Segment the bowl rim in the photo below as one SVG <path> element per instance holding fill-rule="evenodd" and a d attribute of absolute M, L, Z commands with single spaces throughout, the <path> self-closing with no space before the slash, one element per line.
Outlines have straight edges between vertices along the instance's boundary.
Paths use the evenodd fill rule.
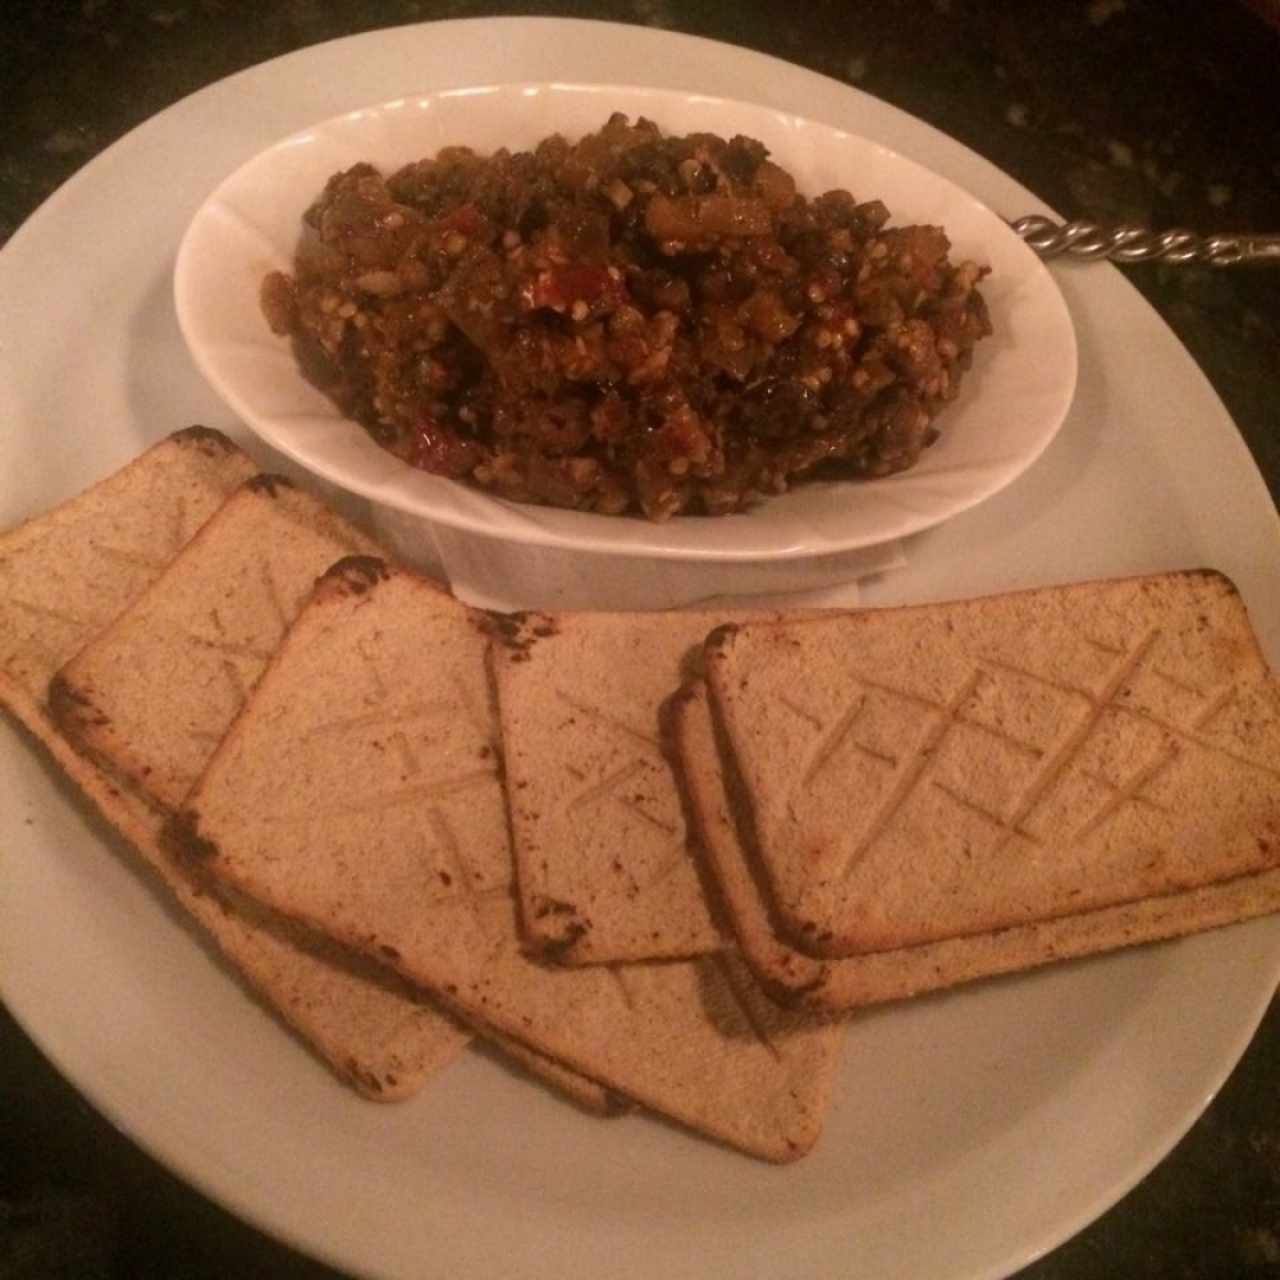
<path fill-rule="evenodd" d="M 1078 343 L 1068 304 L 1048 268 L 996 212 L 962 185 L 875 139 L 818 119 L 745 99 L 645 85 L 570 80 L 492 81 L 410 93 L 347 110 L 294 130 L 257 151 L 224 177 L 199 205 L 181 237 L 173 273 L 173 296 L 183 342 L 203 378 L 254 434 L 307 471 L 380 507 L 482 538 L 589 555 L 701 562 L 756 563 L 811 559 L 881 545 L 936 526 L 998 494 L 1035 463 L 1060 430 L 1070 410 L 1078 378 Z M 633 513 L 615 516 L 510 500 L 472 486 L 414 469 L 375 445 L 398 484 L 351 475 L 349 468 L 323 460 L 265 419 L 239 385 L 218 367 L 211 343 L 204 339 L 191 285 L 200 230 L 214 208 L 275 154 L 343 128 L 357 126 L 415 105 L 481 98 L 505 98 L 514 95 L 606 95 L 756 113 L 794 129 L 817 129 L 834 138 L 871 150 L 892 165 L 926 180 L 1006 234 L 1003 244 L 1019 259 L 1054 314 L 1058 379 L 1043 417 L 1049 424 L 998 476 L 932 512 L 906 511 L 896 525 L 879 532 L 832 537 L 827 532 L 785 535 L 779 529 L 768 543 L 702 545 L 692 529 L 760 529 L 762 519 L 810 495 L 876 485 L 877 497 L 892 493 L 928 474 L 917 466 L 887 477 L 807 480 L 784 494 L 764 498 L 745 511 L 719 516 L 683 514 L 658 523 Z M 362 430 L 354 420 L 344 418 L 334 409 L 329 418 Z M 431 489 L 447 493 L 448 501 L 431 500 Z M 795 526 L 805 526 L 803 513 L 793 513 Z"/>

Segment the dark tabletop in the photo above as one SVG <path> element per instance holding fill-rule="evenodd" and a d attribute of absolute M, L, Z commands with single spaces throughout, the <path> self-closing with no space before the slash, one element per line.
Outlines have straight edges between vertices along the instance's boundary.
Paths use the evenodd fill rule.
<path fill-rule="evenodd" d="M 1257 1 L 1064 0 L 1054 3 L 972 0 L 595 0 L 495 5 L 456 0 L 0 0 L 0 245 L 76 169 L 135 125 L 201 86 L 264 59 L 332 37 L 412 21 L 503 13 L 599 17 L 672 28 L 760 49 L 845 80 L 924 119 L 991 159 L 1064 214 L 1212 231 L 1280 231 L 1280 5 Z M 336 1274 L 273 1243 L 178 1182 L 96 1114 L 51 1067 L 0 1006 L 0 1280 L 32 1277 L 331 1277 Z M 1274 1002 L 1244 1059 L 1189 1135 L 1135 1190 L 1084 1232 L 1021 1274 L 1027 1280 L 1280 1278 L 1280 1003 Z M 1280 494 L 1280 270 L 1244 272 L 1148 265 L 1125 270 L 1180 338 L 1224 400 L 1275 496 Z"/>

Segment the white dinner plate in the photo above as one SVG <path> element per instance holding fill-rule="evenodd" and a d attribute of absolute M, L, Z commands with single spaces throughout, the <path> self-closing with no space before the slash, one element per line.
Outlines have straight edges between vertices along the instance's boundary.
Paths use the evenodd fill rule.
<path fill-rule="evenodd" d="M 50 1058 L 103 1113 L 183 1177 L 267 1230 L 354 1273 L 393 1277 L 824 1277 L 966 1279 L 1008 1274 L 1089 1222 L 1150 1170 L 1201 1112 L 1246 1046 L 1280 976 L 1280 921 L 1269 920 L 882 1009 L 854 1021 L 829 1125 L 815 1153 L 789 1168 L 767 1167 L 640 1116 L 605 1122 L 582 1115 L 478 1053 L 467 1056 L 408 1104 L 379 1107 L 345 1089 L 230 978 L 8 721 L 0 721 L 0 996 Z M 1000 171 L 941 134 L 847 86 L 759 54 L 645 28 L 505 18 L 370 33 L 306 50 L 208 87 L 140 127 L 66 184 L 0 251 L 0 526 L 80 490 L 174 428 L 197 419 L 236 432 L 235 420 L 190 362 L 172 310 L 172 264 L 185 227 L 213 187 L 275 139 L 369 101 L 494 80 L 646 80 L 673 89 L 749 99 L 878 141 L 960 185 L 1003 216 L 1048 210 Z M 1280 529 L 1267 491 L 1218 399 L 1167 328 L 1112 266 L 1054 267 L 1080 342 L 1080 383 L 1065 424 L 1037 464 L 996 496 L 907 542 L 908 565 L 866 589 L 868 603 L 937 598 L 1045 582 L 1207 563 L 1236 578 L 1272 663 L 1280 659 Z"/>
<path fill-rule="evenodd" d="M 767 560 L 820 555 L 883 543 L 941 522 L 1013 483 L 1041 454 L 1063 422 L 1075 385 L 1078 359 L 1069 313 L 1049 271 L 1002 219 L 959 186 L 872 140 L 792 113 L 703 93 L 561 82 L 479 86 L 415 94 L 313 124 L 264 150 L 222 182 L 196 214 L 179 250 L 174 283 L 178 318 L 196 364 L 236 414 L 268 443 L 315 473 L 400 512 L 506 541 L 625 555 L 703 560 Z M 261 280 L 271 270 L 290 271 L 304 213 L 333 174 L 363 160 L 388 173 L 450 145 L 467 145 L 485 155 L 502 146 L 521 150 L 556 132 L 573 140 L 600 127 L 614 110 L 654 120 L 669 136 L 698 131 L 759 138 L 808 196 L 839 188 L 886 201 L 894 224 L 942 225 L 952 242 L 952 262 L 971 259 L 992 269 L 982 286 L 995 332 L 979 345 L 958 397 L 937 421 L 942 436 L 911 470 L 871 482 L 809 481 L 748 511 L 712 520 L 690 515 L 659 523 L 508 502 L 411 467 L 390 456 L 301 375 L 288 338 L 272 334 L 258 304 Z"/>

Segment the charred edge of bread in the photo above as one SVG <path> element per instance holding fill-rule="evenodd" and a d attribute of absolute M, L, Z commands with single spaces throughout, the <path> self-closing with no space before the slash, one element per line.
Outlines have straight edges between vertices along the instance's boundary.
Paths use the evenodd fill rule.
<path fill-rule="evenodd" d="M 46 696 L 46 706 L 50 717 L 59 730 L 83 753 L 87 748 L 84 739 L 85 731 L 91 726 L 100 728 L 110 723 L 109 718 L 97 708 L 89 694 L 73 685 L 61 671 L 50 678 Z"/>
<path fill-rule="evenodd" d="M 203 869 L 221 858 L 221 850 L 217 843 L 201 834 L 199 827 L 199 813 L 190 809 L 182 809 L 171 815 L 161 830 L 160 841 L 165 850 L 178 860 L 190 866 Z"/>
<path fill-rule="evenodd" d="M 625 1095 L 607 1086 L 602 1086 L 604 1091 L 604 1110 L 602 1114 L 606 1117 L 615 1117 L 627 1114 L 635 1110 L 635 1104 Z"/>
<path fill-rule="evenodd" d="M 547 960 L 562 961 L 573 953 L 580 941 L 590 933 L 591 923 L 575 904 L 540 894 L 531 903 L 531 924 L 536 931 L 530 930 L 526 935 L 536 948 L 536 955 Z"/>
<path fill-rule="evenodd" d="M 1222 597 L 1238 600 L 1247 617 L 1248 613 L 1247 606 L 1244 602 L 1234 581 L 1227 575 L 1219 570 L 1205 566 L 1197 569 L 1188 571 L 1188 576 L 1201 578 L 1209 585 L 1215 588 Z"/>
<path fill-rule="evenodd" d="M 737 623 L 726 623 L 713 628 L 708 634 L 703 643 L 703 649 L 704 661 L 708 663 L 717 660 L 722 656 L 737 634 L 741 624 Z"/>
<path fill-rule="evenodd" d="M 247 480 L 242 487 L 247 490 L 256 493 L 260 493 L 275 499 L 281 491 L 294 491 L 297 486 L 285 476 L 275 473 L 262 472 Z"/>
<path fill-rule="evenodd" d="M 708 704 L 724 788 L 727 808 L 736 830 L 746 872 L 751 877 L 765 912 L 769 928 L 782 950 L 790 950 L 822 965 L 821 970 L 813 980 L 784 989 L 786 1003 L 795 1004 L 826 983 L 832 958 L 812 952 L 793 933 L 779 915 L 759 844 L 754 805 L 741 772 L 715 698 L 708 689 Z M 776 991 L 778 984 L 771 983 Z"/>
<path fill-rule="evenodd" d="M 86 763 L 97 770 L 114 791 L 130 793 L 153 813 L 162 816 L 168 813 L 170 807 L 148 793 L 144 785 L 145 775 L 151 772 L 150 766 L 141 767 L 137 777 L 130 766 L 90 740 L 90 730 L 101 730 L 111 725 L 111 718 L 96 706 L 89 694 L 69 681 L 61 671 L 52 676 L 46 692 L 45 712 L 54 729 Z"/>
<path fill-rule="evenodd" d="M 659 747 L 672 775 L 686 830 L 686 843 L 690 850 L 695 871 L 713 922 L 723 939 L 729 941 L 735 938 L 732 918 L 717 880 L 702 849 L 706 842 L 699 818 L 699 813 L 686 778 L 677 739 L 680 718 L 695 696 L 695 683 L 701 677 L 695 674 L 662 701 L 658 709 Z"/>
<path fill-rule="evenodd" d="M 518 886 L 520 859 L 514 859 L 513 866 L 516 887 L 514 897 L 520 917 L 520 931 L 527 954 L 546 961 L 563 961 L 591 929 L 591 923 L 575 905 L 543 895 L 537 895 L 529 911 L 524 911 L 524 897 Z M 499 723 L 500 717 L 496 663 L 502 660 L 499 651 L 500 638 L 492 631 L 491 623 L 520 625 L 525 618 L 544 618 L 539 614 L 493 614 L 480 614 L 477 625 L 491 639 L 485 653 L 485 669 L 487 690 L 493 723 Z M 512 807 L 515 800 L 506 784 L 505 744 L 500 732 L 491 743 L 498 777 L 503 786 L 505 818 L 510 846 L 515 847 Z M 519 661 L 522 651 L 504 655 Z"/>
<path fill-rule="evenodd" d="M 316 581 L 317 594 L 330 593 L 339 596 L 357 596 L 366 594 L 379 584 L 392 576 L 392 569 L 384 559 L 369 555 L 350 555 L 340 559 L 330 566 Z"/>
<path fill-rule="evenodd" d="M 733 822 L 742 851 L 745 869 L 755 884 L 758 895 L 765 909 L 770 930 L 781 945 L 823 964 L 822 975 L 816 980 L 790 992 L 791 1001 L 825 981 L 830 957 L 812 951 L 803 939 L 799 938 L 778 912 L 759 840 L 754 802 L 740 767 L 716 699 L 708 689 L 708 703 L 728 812 Z"/>
<path fill-rule="evenodd" d="M 175 442 L 184 445 L 188 444 L 205 449 L 214 448 L 226 454 L 231 454 L 240 451 L 238 446 L 227 436 L 219 430 L 198 424 L 194 424 L 173 432 L 170 438 Z"/>
<path fill-rule="evenodd" d="M 535 611 L 521 611 L 510 613 L 490 612 L 486 614 L 484 626 L 491 638 L 503 645 L 512 661 L 527 660 L 529 652 L 538 640 L 552 637 L 559 633 L 559 627 L 555 618 L 548 614 Z"/>
<path fill-rule="evenodd" d="M 701 810 L 695 801 L 676 752 L 676 764 L 673 770 L 686 820 L 694 844 L 695 864 L 715 921 L 721 926 L 726 938 L 735 938 L 737 933 L 734 917 L 705 850 L 708 840 L 702 821 Z M 821 991 L 827 980 L 828 964 L 820 961 L 822 967 L 810 981 L 787 984 L 778 981 L 772 973 L 754 963 L 750 950 L 739 942 L 738 949 L 761 989 L 779 1006 L 787 1008 L 805 1007 L 814 994 Z M 755 884 L 766 912 L 766 919 L 778 955 L 776 963 L 785 968 L 793 951 L 778 935 L 767 892 L 761 883 L 761 870 L 751 862 L 743 848 L 747 873 Z M 696 682 L 690 682 L 672 694 L 665 707 L 673 736 L 686 710 L 696 699 Z M 738 833 L 740 845 L 744 839 L 735 806 L 731 800 L 726 780 L 725 789 L 728 815 Z M 725 764 L 721 758 L 721 773 L 723 778 Z"/>

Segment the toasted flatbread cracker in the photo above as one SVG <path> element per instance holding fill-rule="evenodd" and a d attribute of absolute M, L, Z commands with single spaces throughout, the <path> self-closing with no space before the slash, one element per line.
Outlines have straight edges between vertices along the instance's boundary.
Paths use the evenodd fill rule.
<path fill-rule="evenodd" d="M 334 946 L 302 947 L 295 928 L 282 921 L 260 923 L 237 908 L 226 891 L 176 863 L 157 842 L 163 819 L 143 798 L 84 759 L 58 732 L 45 705 L 45 691 L 57 668 L 145 591 L 193 534 L 255 470 L 253 462 L 226 437 L 199 427 L 168 437 L 114 475 L 52 511 L 0 536 L 0 702 L 31 734 L 106 820 L 128 841 L 255 990 L 344 1078 L 368 1097 L 389 1099 L 407 1096 L 462 1049 L 469 1036 L 365 961 L 338 955 Z"/>
<path fill-rule="evenodd" d="M 207 428 L 191 427 L 166 437 L 123 468 L 67 502 L 0 535 L 0 690 L 11 704 L 20 702 L 29 710 L 43 704 L 48 681 L 57 669 L 145 589 L 235 488 L 256 473 L 254 462 L 223 434 Z"/>
<path fill-rule="evenodd" d="M 377 552 L 378 545 L 319 501 L 278 476 L 260 474 L 245 482 L 225 501 L 152 584 L 104 630 L 67 663 L 50 684 L 50 711 L 64 735 L 130 790 L 166 812 L 180 804 L 319 575 L 344 554 Z M 467 1039 L 448 1017 L 414 1008 L 411 1019 L 397 1004 L 359 987 L 347 991 L 338 1016 L 349 1024 L 338 1038 L 371 1047 L 387 1030 L 376 1023 L 391 1016 L 405 1022 L 407 1034 L 395 1052 L 420 1064 L 414 1073 L 355 1065 L 345 1071 L 369 1093 L 386 1089 L 392 1075 L 403 1092 L 456 1052 Z M 603 1087 L 488 1030 L 474 1019 L 465 1020 L 531 1071 L 566 1092 L 587 1109 L 608 1113 L 614 1105 Z M 306 945 L 330 966 L 353 964 L 331 941 Z M 287 953 L 267 957 L 260 944 L 254 954 L 259 968 L 267 958 L 287 989 Z M 364 957 L 355 964 L 359 977 L 398 989 L 402 981 L 370 973 Z M 258 926 L 288 935 L 291 929 L 258 908 Z M 313 967 L 307 985 L 333 987 L 336 975 Z M 151 826 L 135 837 L 155 845 Z"/>
<path fill-rule="evenodd" d="M 378 544 L 315 498 L 279 477 L 262 473 L 241 486 L 186 545 L 161 577 L 110 625 L 64 665 L 50 688 L 50 708 L 65 736 L 164 808 L 180 804 L 318 577 L 344 555 L 377 553 Z"/>
<path fill-rule="evenodd" d="M 728 616 L 697 613 L 525 614 L 501 619 L 492 652 L 523 934 L 533 947 L 565 963 L 617 962 L 692 956 L 718 950 L 725 941 L 707 906 L 696 860 L 691 855 L 680 796 L 665 752 L 661 722 L 663 702 L 680 686 L 688 659 L 700 660 L 702 640 Z"/>
<path fill-rule="evenodd" d="M 841 1014 L 862 1007 L 952 987 L 974 980 L 1210 929 L 1280 910 L 1280 871 L 1269 871 L 1200 888 L 1031 924 L 889 951 L 839 958 L 817 958 L 792 945 L 777 927 L 758 865 L 749 851 L 749 818 L 735 802 L 718 744 L 705 684 L 695 681 L 675 701 L 672 722 L 696 830 L 727 916 L 744 958 L 763 987 L 775 998 L 828 1014 Z"/>
<path fill-rule="evenodd" d="M 728 956 L 648 965 L 567 968 L 536 963 L 521 951 L 494 714 L 485 666 L 487 621 L 411 574 L 356 559 L 334 566 L 294 625 L 189 799 L 174 836 L 213 871 L 271 906 L 389 963 L 409 978 L 497 1028 L 632 1099 L 753 1154 L 775 1160 L 793 1159 L 811 1146 L 822 1123 L 842 1030 L 781 1010 L 761 994 Z"/>
<path fill-rule="evenodd" d="M 707 645 L 708 684 L 747 802 L 763 875 L 779 927 L 793 945 L 816 956 L 881 952 L 1116 907 L 1267 873 L 1280 863 L 1280 686 L 1267 669 L 1235 589 L 1218 574 L 1195 572 L 1028 591 L 960 603 L 863 612 L 832 619 L 723 629 Z"/>

